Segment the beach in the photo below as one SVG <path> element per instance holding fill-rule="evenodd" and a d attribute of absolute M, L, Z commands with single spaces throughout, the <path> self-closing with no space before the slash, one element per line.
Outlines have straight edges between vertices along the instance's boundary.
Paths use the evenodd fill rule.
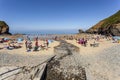
<path fill-rule="evenodd" d="M 89 80 L 120 80 L 120 54 L 119 55 L 120 51 L 120 44 L 112 43 L 110 42 L 112 41 L 103 41 L 105 40 L 101 41 L 99 47 L 89 47 L 91 46 L 86 47 L 80 46 L 80 45 L 76 43 L 76 41 L 73 42 L 69 41 L 68 42 L 73 44 L 79 47 L 80 47 L 80 51 L 79 55 L 77 54 L 78 55 L 74 55 L 78 64 L 83 66 L 84 67 L 85 67 L 87 78 Z"/>
<path fill-rule="evenodd" d="M 54 47 L 60 44 L 58 43 L 60 42 L 55 41 L 49 44 L 49 48 L 47 50 L 45 49 L 46 50 L 33 51 L 33 48 L 31 51 L 27 52 L 25 45 L 25 41 L 23 41 L 22 44 L 22 48 L 16 49 L 11 50 L 5 49 L 0 50 L 0 66 L 20 66 L 18 67 L 25 66 L 34 66 L 40 63 L 54 55 L 55 55 L 54 52 Z M 35 46 L 34 43 L 35 45 L 35 41 L 32 41 L 33 46 Z M 44 42 L 40 40 L 39 43 L 43 44 L 42 43 Z"/>
<path fill-rule="evenodd" d="M 93 40 L 89 40 L 86 47 L 81 45 L 77 43 L 75 39 L 71 40 L 64 40 L 67 42 L 76 46 L 80 49 L 79 53 L 72 54 L 75 58 L 76 63 L 84 68 L 85 68 L 87 80 L 120 80 L 120 61 L 120 44 L 118 43 L 113 43 L 112 40 L 108 40 L 104 38 L 97 41 L 95 42 L 100 44 L 96 47 L 92 47 L 89 45 L 95 41 Z M 1 71 L 2 67 L 14 66 L 18 67 L 27 66 L 34 66 L 41 63 L 51 57 L 55 55 L 57 54 L 54 51 L 54 47 L 59 45 L 61 43 L 58 41 L 53 41 L 53 42 L 49 44 L 49 48 L 47 50 L 33 51 L 27 52 L 25 46 L 25 41 L 23 41 L 23 47 L 19 49 L 9 50 L 4 49 L 0 50 L 0 63 Z M 72 64 L 69 62 L 70 63 L 62 62 L 64 63 L 63 66 L 67 64 Z M 32 41 L 33 45 L 35 44 L 34 40 L 33 42 Z M 41 41 L 39 41 L 39 43 L 44 43 Z M 67 58 L 64 60 L 67 61 Z M 76 65 L 75 63 L 74 65 Z"/>

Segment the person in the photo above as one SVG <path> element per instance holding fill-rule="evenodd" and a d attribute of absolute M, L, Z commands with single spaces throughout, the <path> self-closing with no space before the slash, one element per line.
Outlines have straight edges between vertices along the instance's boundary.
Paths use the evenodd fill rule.
<path fill-rule="evenodd" d="M 37 36 L 35 40 L 38 41 L 38 37 Z"/>
<path fill-rule="evenodd" d="M 84 45 L 86 48 L 87 44 L 87 39 L 85 39 L 84 41 Z"/>
<path fill-rule="evenodd" d="M 44 44 L 46 48 L 47 50 L 48 48 L 49 43 L 47 39 L 44 41 Z"/>
<path fill-rule="evenodd" d="M 28 46 L 28 43 L 26 39 L 25 44 L 26 50 Z"/>
<path fill-rule="evenodd" d="M 48 40 L 46 40 L 46 43 L 48 49 L 49 44 Z"/>
<path fill-rule="evenodd" d="M 31 51 L 32 47 L 32 42 L 30 40 L 27 44 L 28 51 Z"/>
<path fill-rule="evenodd" d="M 13 50 L 14 49 L 14 45 L 10 43 L 8 43 L 7 49 L 9 50 Z"/>
<path fill-rule="evenodd" d="M 58 38 L 59 37 L 55 36 L 55 40 L 58 40 Z"/>
<path fill-rule="evenodd" d="M 34 50 L 32 51 L 38 51 L 39 45 L 38 44 L 38 40 L 36 40 Z"/>
<path fill-rule="evenodd" d="M 35 44 L 36 47 L 38 47 L 38 41 L 36 41 Z"/>

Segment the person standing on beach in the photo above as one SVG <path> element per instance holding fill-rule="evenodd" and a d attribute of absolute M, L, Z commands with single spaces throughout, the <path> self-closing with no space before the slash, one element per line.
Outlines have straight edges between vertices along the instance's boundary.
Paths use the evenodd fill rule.
<path fill-rule="evenodd" d="M 47 39 L 46 41 L 47 49 L 49 44 L 48 40 Z"/>
<path fill-rule="evenodd" d="M 38 51 L 39 46 L 38 43 L 38 39 L 36 39 L 34 50 L 34 51 Z"/>
<path fill-rule="evenodd" d="M 32 43 L 30 39 L 27 44 L 28 51 L 31 51 L 32 47 Z"/>
<path fill-rule="evenodd" d="M 35 42 L 36 40 L 35 45 L 37 47 L 39 47 L 38 42 L 38 37 L 36 37 Z"/>
<path fill-rule="evenodd" d="M 25 42 L 26 51 L 27 50 L 28 44 L 27 39 Z"/>
<path fill-rule="evenodd" d="M 47 51 L 48 47 L 49 43 L 47 39 L 44 41 L 44 44 L 46 48 Z"/>

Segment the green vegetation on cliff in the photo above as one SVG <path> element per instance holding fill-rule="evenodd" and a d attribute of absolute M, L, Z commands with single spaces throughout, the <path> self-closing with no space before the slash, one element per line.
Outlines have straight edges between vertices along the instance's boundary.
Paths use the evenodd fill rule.
<path fill-rule="evenodd" d="M 10 33 L 9 32 L 9 27 L 6 23 L 5 21 L 0 21 L 0 35 L 3 34 L 12 34 Z"/>
<path fill-rule="evenodd" d="M 91 29 L 86 30 L 87 33 L 95 33 L 107 35 L 109 34 L 114 35 L 120 35 L 120 25 L 119 27 L 120 23 L 120 10 L 111 16 L 107 18 L 102 20 L 98 23 L 90 28 Z"/>
<path fill-rule="evenodd" d="M 8 26 L 4 21 L 0 21 L 0 27 L 4 26 Z"/>
<path fill-rule="evenodd" d="M 106 27 L 110 25 L 120 23 L 120 9 L 118 12 L 111 16 L 103 20 L 105 22 L 100 26 L 102 27 Z"/>

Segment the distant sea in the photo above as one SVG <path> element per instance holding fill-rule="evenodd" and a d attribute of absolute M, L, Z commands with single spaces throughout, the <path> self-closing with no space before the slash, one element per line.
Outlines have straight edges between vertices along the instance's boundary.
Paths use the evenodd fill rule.
<path fill-rule="evenodd" d="M 27 34 L 25 35 L 29 34 L 33 35 L 31 34 L 74 34 L 78 33 L 78 32 L 77 28 L 76 30 L 74 29 L 72 30 L 37 30 L 35 31 L 36 30 L 32 31 L 25 30 L 27 31 L 22 31 L 16 30 L 18 31 L 13 30 L 9 31 L 13 34 L 18 34 L 16 33 L 21 34 Z"/>

